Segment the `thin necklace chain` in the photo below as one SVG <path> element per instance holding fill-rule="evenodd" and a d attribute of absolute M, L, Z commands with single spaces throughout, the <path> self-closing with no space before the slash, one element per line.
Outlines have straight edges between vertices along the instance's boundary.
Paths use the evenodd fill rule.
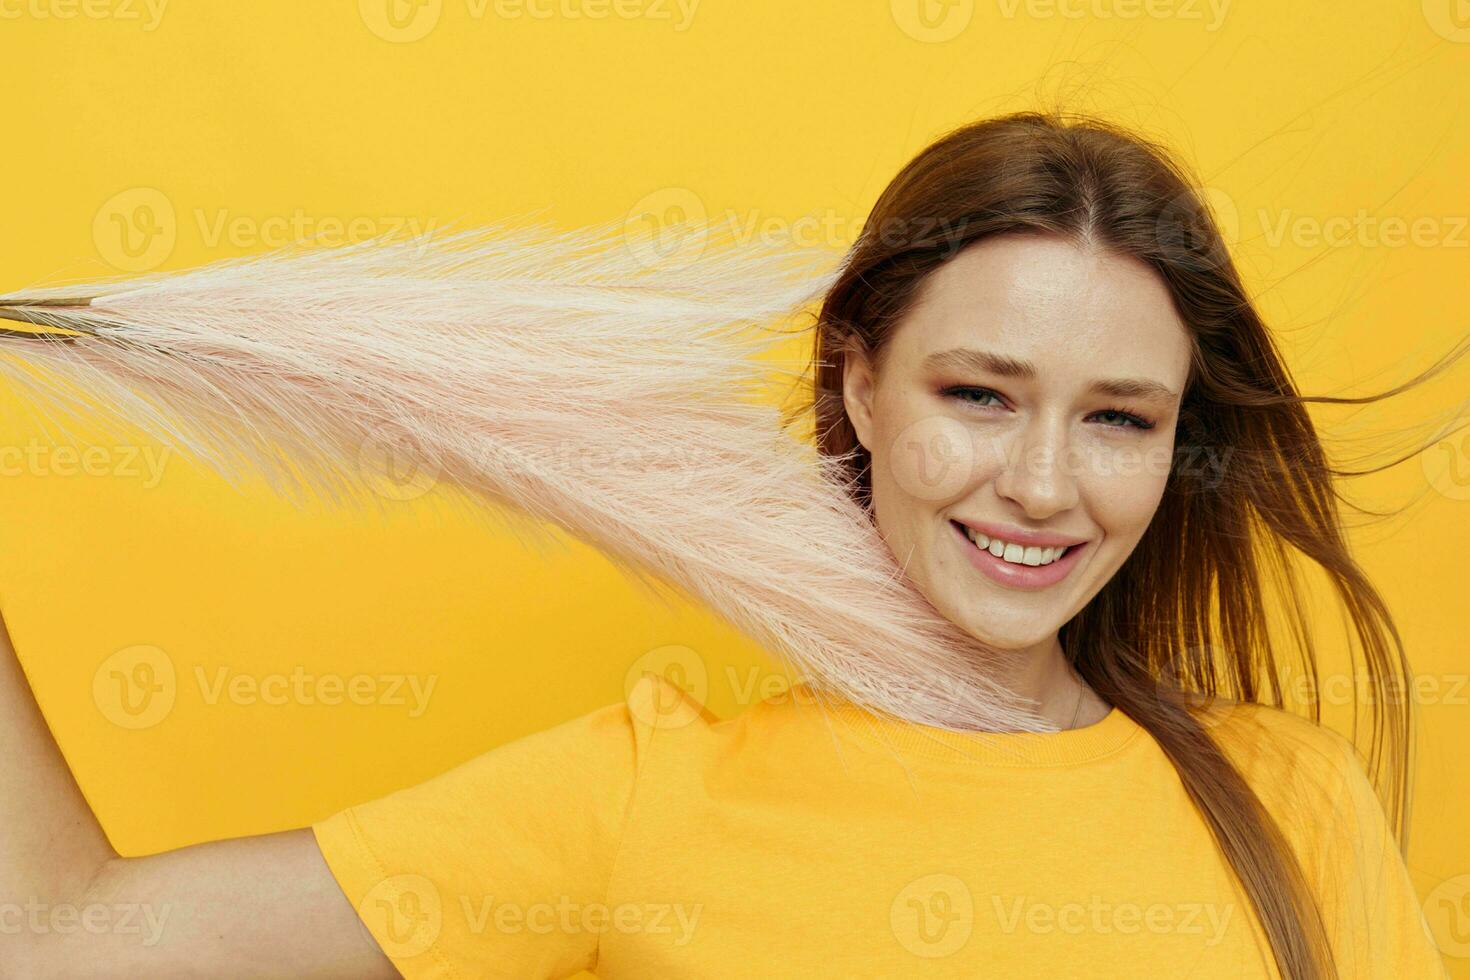
<path fill-rule="evenodd" d="M 1083 700 L 1084 685 L 1079 675 L 1078 681 L 1079 685 L 1077 703 L 1074 714 L 1068 727 L 1070 729 L 1074 729 L 1080 714 L 1080 710 Z"/>

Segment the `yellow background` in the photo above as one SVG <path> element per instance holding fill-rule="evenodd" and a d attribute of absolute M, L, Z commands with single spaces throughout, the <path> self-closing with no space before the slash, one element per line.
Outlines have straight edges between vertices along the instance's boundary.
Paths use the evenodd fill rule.
<path fill-rule="evenodd" d="M 1311 393 L 1366 394 L 1407 378 L 1448 348 L 1470 326 L 1469 132 L 1470 14 L 1462 0 L 1296 4 L 1191 0 L 1046 2 L 899 0 L 622 0 L 402 2 L 393 20 L 385 2 L 216 1 L 0 0 L 8 143 L 0 222 L 0 288 L 143 269 L 183 267 L 284 243 L 303 229 L 328 241 L 401 226 L 491 221 L 540 209 L 558 226 L 701 210 L 749 225 L 806 223 L 825 244 L 844 245 L 895 170 L 942 130 L 982 115 L 1058 100 L 1160 134 L 1200 171 L 1302 386 Z M 498 529 L 438 506 L 439 490 L 372 508 L 295 507 L 254 486 L 241 493 L 175 454 L 152 479 L 141 456 L 161 447 L 104 441 L 89 475 L 54 449 L 49 428 L 8 392 L 2 407 L 0 607 L 68 760 L 117 848 L 130 854 L 303 825 L 347 805 L 420 780 L 500 743 L 618 699 L 632 671 L 673 660 L 718 714 L 731 715 L 754 697 L 742 685 L 780 675 L 764 652 L 697 608 L 659 606 L 584 545 L 540 555 Z M 1470 784 L 1460 750 L 1470 740 L 1465 557 L 1470 551 L 1470 446 L 1463 432 L 1397 467 L 1344 488 L 1372 508 L 1409 506 L 1401 517 L 1353 532 L 1355 549 L 1392 608 L 1424 688 L 1411 870 L 1454 976 L 1470 977 L 1470 836 L 1463 834 Z M 436 685 L 421 714 L 402 704 L 267 703 L 201 691 L 197 671 L 261 678 L 299 668 L 315 676 L 410 676 Z M 1318 411 L 1335 450 L 1388 450 L 1429 434 L 1424 423 L 1466 389 L 1464 368 L 1449 380 L 1363 411 Z M 110 671 L 142 649 L 176 668 L 171 705 L 138 728 L 107 704 Z M 1324 599 L 1318 639 L 1331 672 L 1346 638 Z M 1351 691 L 1328 714 L 1346 729 Z M 1408 242 L 1394 236 L 1395 221 L 1420 229 Z"/>

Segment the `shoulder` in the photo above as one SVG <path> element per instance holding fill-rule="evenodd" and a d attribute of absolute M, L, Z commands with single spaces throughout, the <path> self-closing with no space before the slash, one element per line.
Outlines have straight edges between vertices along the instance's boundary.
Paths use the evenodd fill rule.
<path fill-rule="evenodd" d="M 643 773 L 650 758 L 666 756 L 675 746 L 695 744 L 689 736 L 710 731 L 720 720 L 686 689 L 655 671 L 647 670 L 625 682 L 624 695 L 548 727 L 538 729 L 495 747 L 464 764 L 487 771 L 518 770 L 528 781 L 536 773 L 543 781 L 557 774 L 576 774 L 580 779 L 592 774 L 601 784 L 611 784 L 617 776 L 629 784 Z"/>
<path fill-rule="evenodd" d="M 1358 750 L 1347 737 L 1300 715 L 1268 705 L 1226 705 L 1210 732 L 1235 761 L 1296 852 L 1324 914 L 1342 976 L 1447 976 L 1396 836 Z"/>
<path fill-rule="evenodd" d="M 1378 837 L 1386 831 L 1384 809 L 1356 746 L 1339 732 L 1286 709 L 1256 703 L 1222 702 L 1200 715 L 1210 733 L 1285 832 L 1300 845 L 1318 850 L 1347 842 L 1360 843 L 1363 836 Z"/>
<path fill-rule="evenodd" d="M 1244 770 L 1310 776 L 1322 781 L 1341 781 L 1362 770 L 1357 751 L 1348 739 L 1334 730 L 1311 719 L 1282 708 L 1264 704 L 1221 699 L 1198 713 L 1198 717 L 1221 748 Z"/>
<path fill-rule="evenodd" d="M 1198 714 L 1208 733 L 1286 833 L 1302 846 L 1325 847 L 1334 835 L 1349 835 L 1384 826 L 1383 805 L 1364 767 L 1364 761 L 1355 745 L 1341 733 L 1292 711 L 1270 705 L 1221 700 Z"/>

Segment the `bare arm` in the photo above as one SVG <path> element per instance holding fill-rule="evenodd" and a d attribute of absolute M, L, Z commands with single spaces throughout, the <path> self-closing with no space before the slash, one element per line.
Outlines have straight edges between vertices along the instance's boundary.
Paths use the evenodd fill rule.
<path fill-rule="evenodd" d="M 197 845 L 146 857 L 122 858 L 111 847 L 70 773 L 35 702 L 0 617 L 0 978 L 218 977 L 398 978 L 399 974 L 363 926 L 326 865 L 309 828 Z"/>

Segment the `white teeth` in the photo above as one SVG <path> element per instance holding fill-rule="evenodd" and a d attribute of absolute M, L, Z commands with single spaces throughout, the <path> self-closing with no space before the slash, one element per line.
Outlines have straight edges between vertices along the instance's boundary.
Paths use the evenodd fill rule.
<path fill-rule="evenodd" d="M 983 533 L 966 528 L 967 535 L 976 546 L 1007 562 L 1032 566 L 1039 566 L 1049 564 L 1062 556 L 1067 549 L 1063 547 L 1028 547 L 991 538 Z"/>

